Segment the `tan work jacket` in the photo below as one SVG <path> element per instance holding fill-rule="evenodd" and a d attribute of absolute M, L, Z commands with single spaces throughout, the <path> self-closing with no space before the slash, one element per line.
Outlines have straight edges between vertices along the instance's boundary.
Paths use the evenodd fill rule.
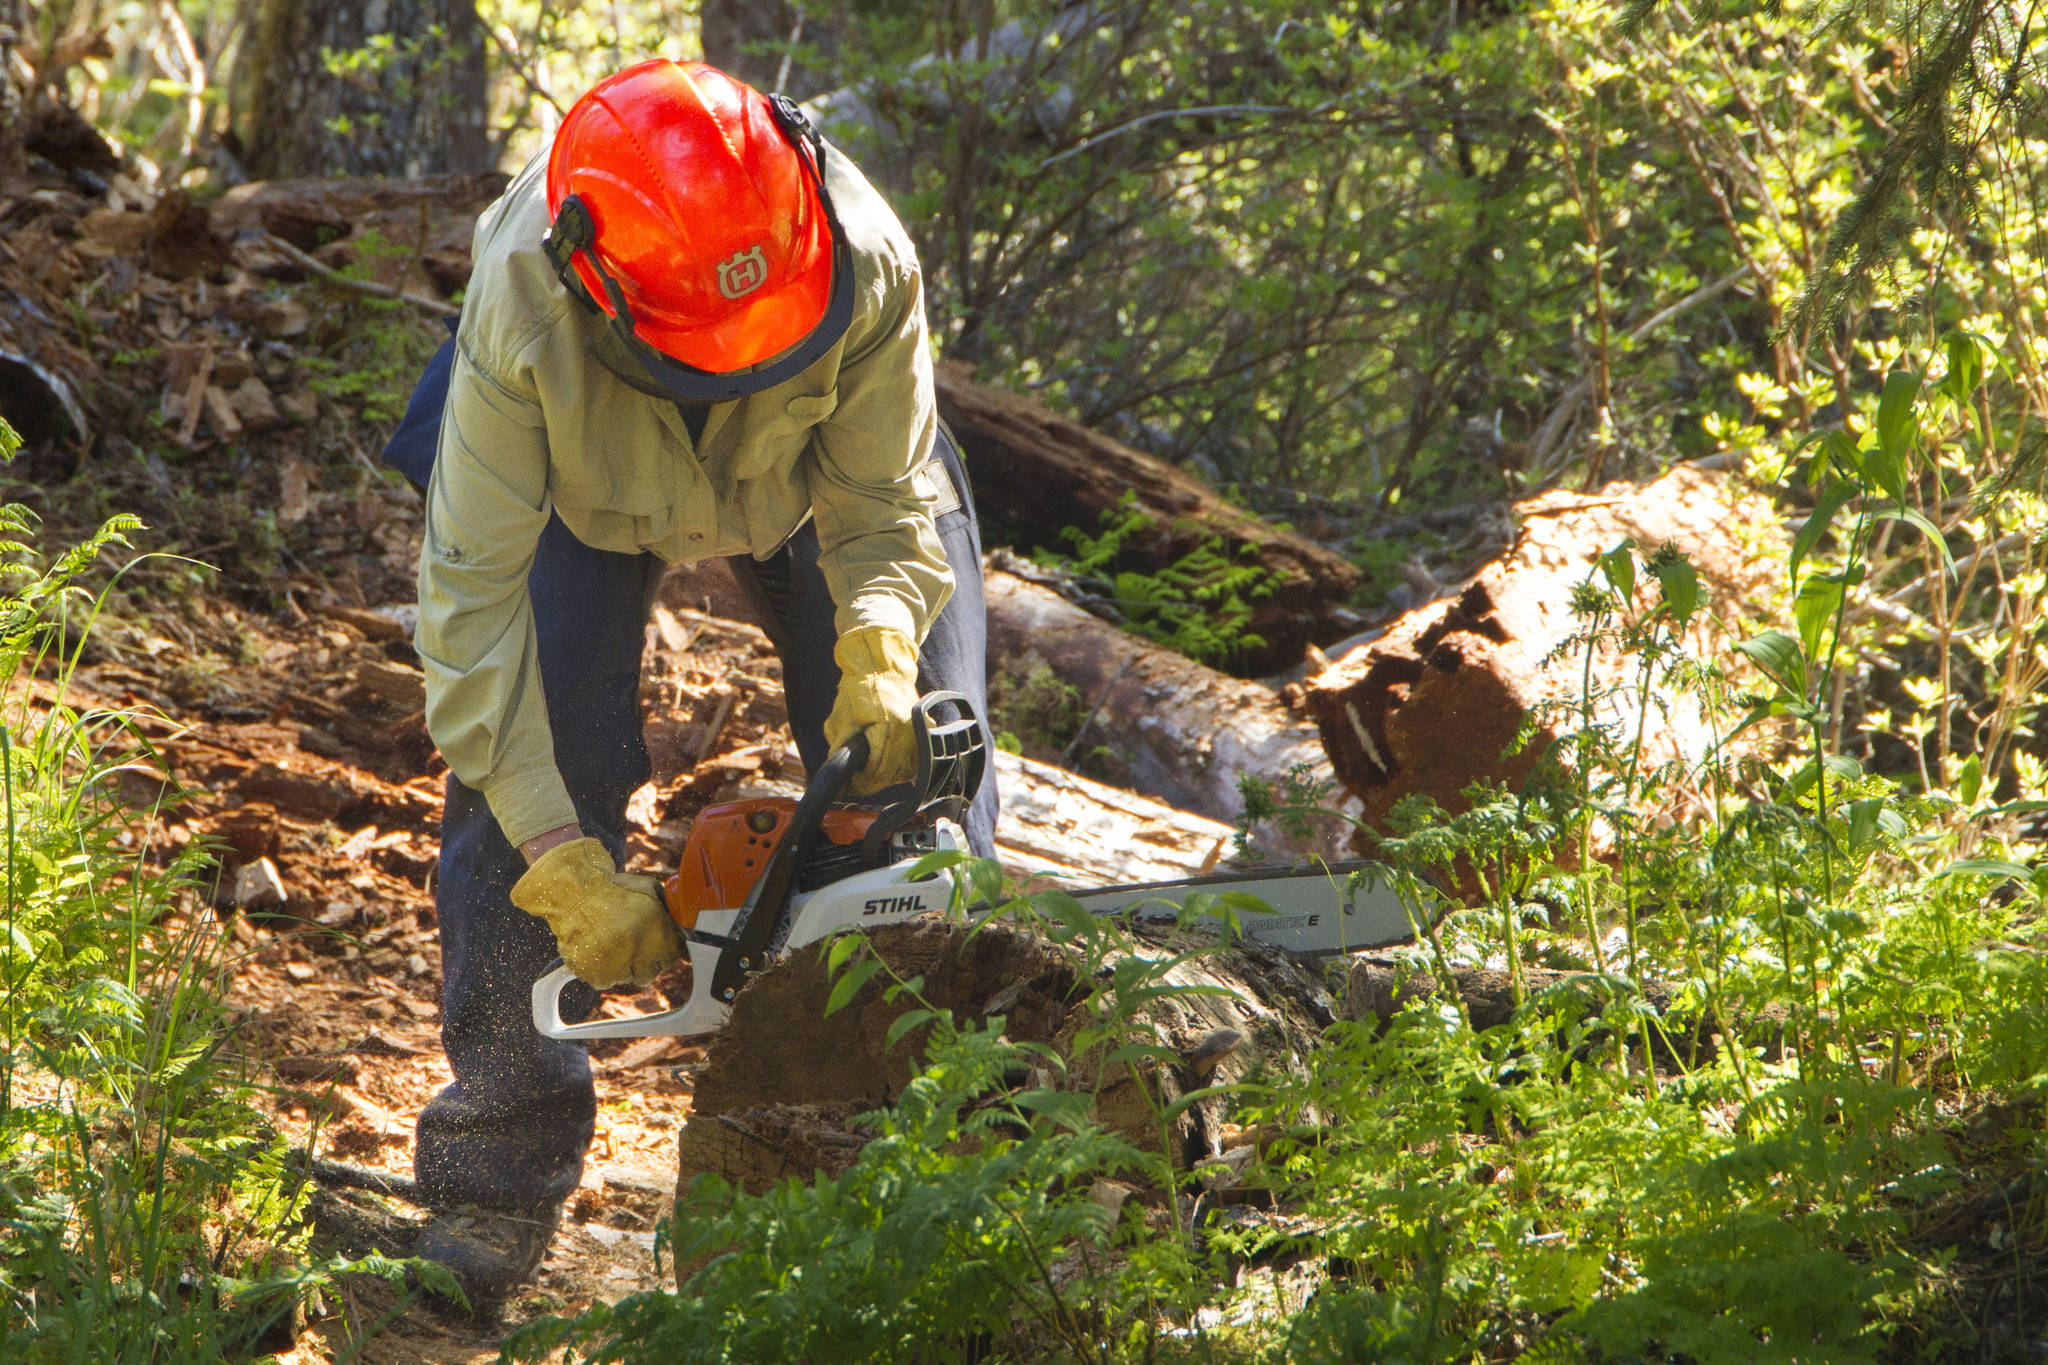
<path fill-rule="evenodd" d="M 651 551 L 672 562 L 748 553 L 765 559 L 813 514 L 839 631 L 886 624 L 921 640 L 954 584 L 932 521 L 952 492 L 943 469 L 931 462 L 936 421 L 920 272 L 912 245 L 891 209 L 849 160 L 827 152 L 828 187 L 853 251 L 857 301 L 851 326 L 839 345 L 794 380 L 711 409 L 694 443 L 675 404 L 629 387 L 587 352 L 603 321 L 568 296 L 541 250 L 548 223 L 543 155 L 528 165 L 480 220 L 438 451 L 426 502 L 426 534 L 419 567 L 417 649 L 425 667 L 428 728 L 457 778 L 483 793 L 508 840 L 515 845 L 578 819 L 557 767 L 542 693 L 527 580 L 539 536 L 553 511 L 582 542 L 609 552 Z"/>

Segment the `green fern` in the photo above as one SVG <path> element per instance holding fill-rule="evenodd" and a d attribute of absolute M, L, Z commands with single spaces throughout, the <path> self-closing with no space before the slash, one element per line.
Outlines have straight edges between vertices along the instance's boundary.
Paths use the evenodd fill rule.
<path fill-rule="evenodd" d="M 1135 492 L 1127 491 L 1116 508 L 1104 510 L 1100 532 L 1092 535 L 1072 526 L 1061 533 L 1075 548 L 1071 557 L 1041 550 L 1038 560 L 1088 581 L 1130 629 L 1166 647 L 1211 665 L 1225 665 L 1266 646 L 1264 638 L 1249 629 L 1256 602 L 1272 596 L 1277 576 L 1257 559 L 1257 547 L 1245 543 L 1232 548 L 1220 535 L 1206 534 L 1180 559 L 1153 572 L 1116 568 L 1132 539 L 1156 526 L 1153 515 L 1138 504 Z M 1175 530 L 1194 529 L 1193 522 L 1175 522 Z"/>

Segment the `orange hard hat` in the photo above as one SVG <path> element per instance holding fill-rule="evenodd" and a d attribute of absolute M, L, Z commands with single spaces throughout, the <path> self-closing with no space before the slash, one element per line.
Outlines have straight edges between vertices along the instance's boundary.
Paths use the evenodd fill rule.
<path fill-rule="evenodd" d="M 554 138 L 547 168 L 548 254 L 566 287 L 609 317 L 612 331 L 664 390 L 684 400 L 721 400 L 768 387 L 815 363 L 843 334 L 853 309 L 850 256 L 824 184 L 822 141 L 787 97 L 765 95 L 711 66 L 660 59 L 637 64 L 598 83 L 572 106 Z"/>

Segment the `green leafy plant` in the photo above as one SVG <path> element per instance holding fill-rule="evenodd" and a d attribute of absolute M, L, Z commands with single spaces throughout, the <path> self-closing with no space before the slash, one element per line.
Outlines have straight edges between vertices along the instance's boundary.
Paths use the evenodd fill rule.
<path fill-rule="evenodd" d="M 1115 567 L 1131 539 L 1154 528 L 1154 515 L 1138 504 L 1135 493 L 1127 490 L 1116 509 L 1103 512 L 1101 532 L 1092 536 L 1075 527 L 1062 528 L 1064 537 L 1075 547 L 1071 557 L 1041 551 L 1037 558 L 1101 588 L 1094 601 L 1112 610 L 1127 627 L 1161 644 L 1203 662 L 1222 665 L 1247 650 L 1261 648 L 1265 640 L 1248 629 L 1255 602 L 1272 594 L 1274 574 L 1256 559 L 1256 547 L 1245 543 L 1232 552 L 1219 536 L 1208 536 L 1170 565 L 1149 573 Z"/>
<path fill-rule="evenodd" d="M 294 1313 L 317 1289 L 354 1270 L 399 1278 L 405 1268 L 384 1260 L 318 1261 L 309 1256 L 305 1177 L 282 1136 L 253 1108 L 257 1093 L 225 1046 L 229 935 L 205 908 L 206 849 L 153 842 L 157 806 L 132 809 L 119 799 L 124 774 L 162 784 L 145 731 L 124 711 L 79 709 L 67 700 L 82 645 L 106 599 L 83 585 L 101 557 L 141 527 L 134 517 L 117 517 L 43 568 L 26 542 L 35 525 L 23 507 L 0 507 L 0 677 L 7 679 L 0 723 L 0 816 L 5 816 L 0 949 L 0 1357 L 13 1361 L 205 1362 L 250 1355 L 289 1336 Z M 0 424 L 0 452 L 16 442 Z"/>

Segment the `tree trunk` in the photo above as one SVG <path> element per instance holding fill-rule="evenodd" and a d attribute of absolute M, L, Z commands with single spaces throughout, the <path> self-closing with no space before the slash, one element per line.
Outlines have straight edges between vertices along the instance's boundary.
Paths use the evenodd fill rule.
<path fill-rule="evenodd" d="M 249 165 L 257 178 L 330 175 L 414 176 L 441 172 L 477 172 L 492 168 L 485 126 L 486 86 L 482 31 L 473 0 L 373 0 L 360 4 L 334 4 L 311 0 L 260 0 Z"/>
<path fill-rule="evenodd" d="M 798 100 L 808 99 L 825 88 L 819 81 L 822 68 L 766 48 L 769 43 L 793 43 L 815 58 L 829 59 L 841 42 L 843 21 L 815 3 L 806 4 L 789 0 L 704 0 L 700 9 L 700 34 L 704 60 L 762 91 L 786 93 Z"/>
<path fill-rule="evenodd" d="M 1181 1056 L 1181 1064 L 1136 1072 L 1072 1050 L 1076 1029 L 1093 1014 L 1076 1009 L 1088 992 L 1079 955 L 1006 922 L 970 927 L 934 918 L 874 931 L 869 945 L 898 977 L 922 977 L 921 996 L 966 1026 L 1000 1014 L 1012 1041 L 1046 1042 L 1069 1061 L 1066 1070 L 1037 1082 L 1095 1095 L 1094 1117 L 1141 1148 L 1158 1152 L 1162 1138 L 1155 1107 L 1200 1086 L 1239 1080 L 1256 1068 L 1293 1068 L 1329 1021 L 1326 997 L 1311 970 L 1271 952 L 1220 951 L 1177 967 L 1170 984 L 1225 988 L 1230 996 L 1194 995 L 1159 1000 L 1144 1017 L 1160 1041 Z M 882 999 L 888 973 L 864 987 L 841 1012 L 823 1016 L 831 985 L 816 947 L 794 951 L 749 983 L 736 1000 L 730 1022 L 711 1042 L 679 1143 L 678 1193 L 700 1173 L 713 1172 L 756 1193 L 787 1177 L 845 1170 L 866 1140 L 854 1118 L 898 1098 L 923 1052 L 929 1030 L 915 1029 L 892 1048 L 885 1046 L 889 1025 L 915 1002 Z M 1169 1159 L 1179 1168 L 1221 1153 L 1225 1139 L 1220 1101 L 1197 1102 L 1165 1136 Z"/>
<path fill-rule="evenodd" d="M 1027 679 L 1041 666 L 1073 691 L 1084 727 L 1066 743 L 1078 762 L 1092 758 L 1108 779 L 1174 807 L 1224 822 L 1235 822 L 1245 809 L 1239 779 L 1250 775 L 1277 784 L 1297 770 L 1312 778 L 1330 778 L 1331 770 L 1313 721 L 1292 711 L 1270 687 L 1218 672 L 1101 621 L 1046 588 L 999 570 L 986 577 L 991 673 L 1014 681 Z M 1262 826 L 1258 840 L 1294 852 L 1329 851 L 1339 836 L 1334 827 L 1320 829 L 1304 844 Z M 1006 714 L 996 721 L 1016 728 L 1020 718 Z"/>
<path fill-rule="evenodd" d="M 1300 663 L 1307 645 L 1331 643 L 1356 631 L 1362 619 L 1345 605 L 1363 576 L 1345 557 L 1229 504 L 1190 475 L 1071 421 L 1033 400 L 973 383 L 956 370 L 942 367 L 937 382 L 939 410 L 959 441 L 981 514 L 998 540 L 1071 552 L 1066 527 L 1094 536 L 1131 496 L 1146 523 L 1126 539 L 1115 567 L 1153 575 L 1215 541 L 1232 564 L 1263 568 L 1269 593 L 1252 601 L 1248 629 L 1264 642 L 1229 660 L 1231 669 L 1248 677 L 1283 671 Z"/>
<path fill-rule="evenodd" d="M 1007 874 L 1032 886 L 1080 887 L 1177 880 L 1235 867 L 1231 852 L 1234 831 L 1231 825 L 1181 810 L 1020 755 L 998 752 L 992 769 L 1003 799 L 997 831 L 997 855 Z"/>
<path fill-rule="evenodd" d="M 16 51 L 26 23 L 22 0 L 0 0 L 0 197 L 12 195 L 25 188 L 24 124 L 31 92 L 22 88 L 16 77 L 17 64 Z"/>

